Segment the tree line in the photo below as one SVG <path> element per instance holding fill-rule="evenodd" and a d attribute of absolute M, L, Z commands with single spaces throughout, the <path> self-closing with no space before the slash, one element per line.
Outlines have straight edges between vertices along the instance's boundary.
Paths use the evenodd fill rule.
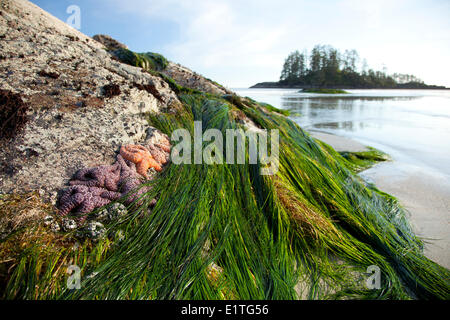
<path fill-rule="evenodd" d="M 357 50 L 345 50 L 343 53 L 331 46 L 320 45 L 316 45 L 309 54 L 306 49 L 302 52 L 296 51 L 289 54 L 284 63 L 280 78 L 280 84 L 287 85 L 301 85 L 317 87 L 340 87 L 363 88 L 391 88 L 412 85 L 420 86 L 425 85 L 423 81 L 412 75 L 404 74 L 399 74 L 387 75 L 386 70 L 380 71 L 376 71 L 368 68 L 365 58 L 361 61 Z"/>

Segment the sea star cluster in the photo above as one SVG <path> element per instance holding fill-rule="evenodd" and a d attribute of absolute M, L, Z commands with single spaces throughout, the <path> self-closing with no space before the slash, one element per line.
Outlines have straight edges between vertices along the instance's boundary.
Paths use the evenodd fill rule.
<path fill-rule="evenodd" d="M 128 205 L 138 200 L 141 195 L 149 191 L 150 187 L 147 186 L 139 187 L 148 177 L 147 172 L 149 168 L 153 168 L 157 171 L 162 171 L 162 166 L 169 162 L 170 144 L 168 139 L 164 138 L 161 143 L 149 143 L 145 146 L 137 145 L 123 145 L 120 149 L 120 154 L 117 155 L 117 161 L 113 164 L 81 169 L 74 175 L 74 179 L 69 182 L 70 187 L 63 191 L 59 201 L 59 215 L 64 216 L 70 213 L 74 213 L 79 216 L 78 221 L 81 225 L 86 220 L 87 214 L 95 209 L 106 205 L 115 200 L 122 198 L 124 203 Z M 153 199 L 150 204 L 154 205 L 157 200 Z M 143 202 L 139 201 L 138 205 Z"/>

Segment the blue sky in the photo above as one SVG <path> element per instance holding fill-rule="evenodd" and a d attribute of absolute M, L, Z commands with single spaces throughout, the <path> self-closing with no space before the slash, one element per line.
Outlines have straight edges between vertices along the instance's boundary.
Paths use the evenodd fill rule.
<path fill-rule="evenodd" d="M 414 74 L 428 83 L 450 86 L 450 0 L 379 0 L 375 1 L 347 0 L 293 1 L 279 0 L 116 0 L 31 0 L 36 4 L 65 22 L 70 15 L 65 11 L 69 5 L 78 5 L 81 10 L 81 32 L 91 36 L 100 33 L 108 34 L 129 46 L 131 50 L 141 52 L 148 51 L 161 53 L 174 62 L 180 63 L 207 77 L 217 81 L 229 87 L 247 87 L 257 82 L 278 80 L 284 59 L 293 50 L 311 49 L 315 44 L 329 44 L 341 50 L 356 49 L 362 58 L 366 58 L 370 67 L 380 70 L 386 65 L 388 73 L 400 72 Z"/>

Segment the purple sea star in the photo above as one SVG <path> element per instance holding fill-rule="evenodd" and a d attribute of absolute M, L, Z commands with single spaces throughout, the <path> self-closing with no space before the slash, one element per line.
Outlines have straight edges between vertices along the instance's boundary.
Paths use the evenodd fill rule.
<path fill-rule="evenodd" d="M 117 157 L 117 162 L 116 162 L 120 167 L 120 175 L 119 184 L 124 180 L 130 177 L 140 178 L 140 176 L 137 172 L 136 165 L 132 162 L 123 158 L 122 155 L 118 154 Z"/>
<path fill-rule="evenodd" d="M 119 164 L 116 163 L 112 165 L 105 165 L 91 168 L 87 168 L 79 170 L 75 175 L 75 179 L 69 182 L 70 185 L 84 185 L 90 187 L 98 187 L 105 188 L 111 191 L 117 191 L 118 184 L 120 177 L 121 168 Z"/>
<path fill-rule="evenodd" d="M 96 208 L 104 206 L 111 202 L 111 200 L 116 200 L 122 195 L 117 192 L 109 191 L 103 188 L 95 187 L 90 187 L 83 185 L 73 185 L 64 191 L 60 199 L 60 206 L 59 215 L 64 216 L 66 215 L 74 209 L 76 213 L 82 215 L 79 219 L 80 224 L 84 223 L 87 216 L 83 215 L 92 211 Z"/>

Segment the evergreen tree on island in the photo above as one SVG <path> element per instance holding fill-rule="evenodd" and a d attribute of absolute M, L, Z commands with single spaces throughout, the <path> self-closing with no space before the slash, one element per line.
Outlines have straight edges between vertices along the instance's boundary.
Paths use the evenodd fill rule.
<path fill-rule="evenodd" d="M 293 52 L 285 59 L 280 78 L 279 83 L 263 83 L 255 85 L 255 87 L 278 87 L 333 88 L 420 88 L 446 89 L 442 86 L 426 85 L 422 80 L 413 75 L 395 73 L 389 76 L 386 72 L 386 68 L 382 71 L 375 71 L 372 69 L 368 69 L 366 59 L 361 60 L 357 50 L 345 50 L 342 54 L 339 50 L 327 45 L 316 45 L 309 54 L 305 49 L 301 54 L 298 50 Z"/>

